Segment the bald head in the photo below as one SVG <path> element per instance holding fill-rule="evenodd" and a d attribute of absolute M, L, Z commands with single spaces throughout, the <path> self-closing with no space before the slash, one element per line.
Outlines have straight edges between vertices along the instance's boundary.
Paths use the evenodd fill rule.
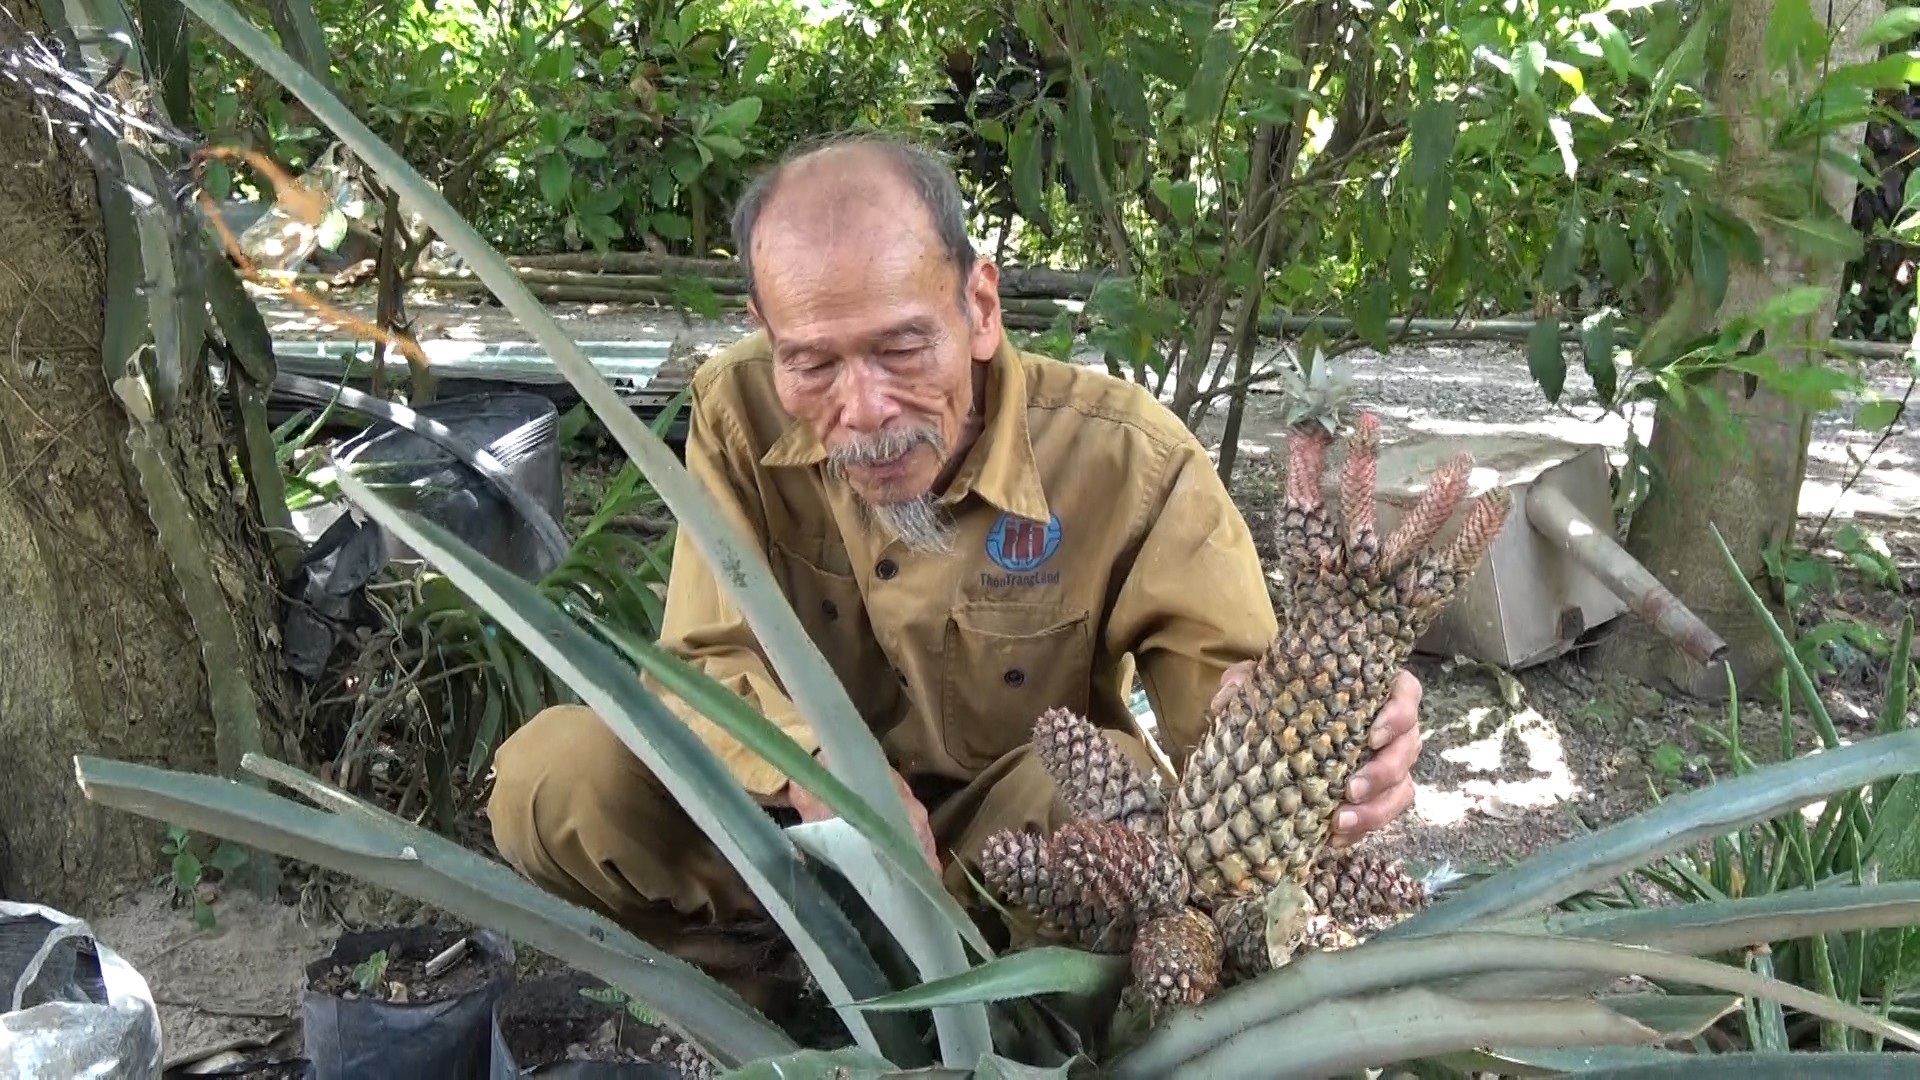
<path fill-rule="evenodd" d="M 735 205 L 731 228 L 751 296 L 757 297 L 760 267 L 783 258 L 782 247 L 799 253 L 871 242 L 873 229 L 903 239 L 909 237 L 951 266 L 953 274 L 963 282 L 975 263 L 964 200 L 953 172 L 943 161 L 923 148 L 884 134 L 863 132 L 836 135 L 803 144 L 751 183 Z"/>

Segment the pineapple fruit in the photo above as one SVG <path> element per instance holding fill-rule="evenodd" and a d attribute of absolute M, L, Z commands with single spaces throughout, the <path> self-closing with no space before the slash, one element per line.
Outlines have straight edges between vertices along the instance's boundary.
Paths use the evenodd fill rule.
<path fill-rule="evenodd" d="M 1284 565 L 1279 634 L 1229 701 L 1207 717 L 1204 732 L 1170 791 L 1142 772 L 1087 720 L 1064 709 L 1048 710 L 1034 725 L 1032 748 L 1057 784 L 1074 819 L 1050 836 L 1006 830 L 988 839 L 981 865 L 986 884 L 1042 940 L 1131 957 L 1135 994 L 1153 1011 L 1201 1003 L 1217 990 L 1286 962 L 1298 949 L 1342 948 L 1366 927 L 1424 905 L 1426 888 L 1377 856 L 1328 848 L 1333 813 L 1344 800 L 1347 781 L 1367 759 L 1370 728 L 1412 646 L 1483 559 L 1504 524 L 1511 498 L 1499 489 L 1477 499 L 1450 544 L 1430 548 L 1463 499 L 1470 462 L 1463 454 L 1445 465 L 1398 527 L 1383 539 L 1374 526 L 1374 474 L 1378 443 L 1378 420 L 1362 415 L 1350 437 L 1340 491 L 1341 523 L 1328 514 L 1320 487 L 1330 435 L 1303 423 L 1291 433 L 1287 490 L 1277 526 Z"/>

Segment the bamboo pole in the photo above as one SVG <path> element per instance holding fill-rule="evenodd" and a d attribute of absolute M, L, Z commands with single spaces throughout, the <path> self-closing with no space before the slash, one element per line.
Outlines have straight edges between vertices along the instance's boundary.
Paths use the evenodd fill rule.
<path fill-rule="evenodd" d="M 744 283 L 744 272 L 736 260 L 661 255 L 645 252 L 574 252 L 510 257 L 509 265 L 520 271 L 563 271 L 590 275 L 605 274 L 679 275 Z M 1110 273 L 1060 270 L 1043 267 L 1002 267 L 1000 273 L 1002 294 L 1041 297 L 1083 297 L 1090 294 L 1103 278 L 1114 276 Z"/>
<path fill-rule="evenodd" d="M 672 293 L 675 276 L 707 286 L 730 311 L 744 308 L 745 282 L 733 260 L 699 259 L 634 252 L 582 253 L 522 256 L 508 260 L 538 297 L 555 302 L 649 303 L 676 306 Z M 1093 273 L 1017 267 L 1002 271 L 1002 304 L 1010 326 L 1025 329 L 1046 329 L 1061 309 L 1061 302 L 1083 302 L 1103 275 Z M 1491 319 L 1395 318 L 1389 324 L 1398 335 L 1431 341 L 1485 341 L 1524 342 L 1538 322 L 1532 319 Z M 1351 333 L 1354 323 L 1350 318 L 1328 315 L 1268 315 L 1258 320 L 1259 333 L 1269 338 L 1296 335 L 1312 327 L 1336 334 Z M 1911 347 L 1905 343 L 1833 338 L 1827 344 L 1837 352 L 1870 359 L 1906 359 Z M 453 293 L 484 294 L 488 291 L 468 271 L 443 274 L 415 274 L 412 282 Z M 339 275 L 300 273 L 291 276 L 299 282 L 330 282 Z M 1580 333 L 1577 323 L 1562 322 L 1562 338 L 1573 339 Z M 1616 334 L 1621 345 L 1631 345 L 1636 336 L 1622 327 Z"/>
<path fill-rule="evenodd" d="M 686 301 L 666 287 L 610 286 L 576 282 L 548 282 L 529 280 L 526 285 L 536 298 L 548 303 L 595 303 L 645 305 L 670 308 L 682 307 Z M 1023 301 L 1003 300 L 1002 322 L 1010 328 L 1025 330 L 1044 330 L 1051 326 L 1061 306 L 1051 301 Z M 463 277 L 448 276 L 416 278 L 417 284 L 451 295 L 488 297 L 492 294 L 483 282 Z M 745 311 L 746 299 L 742 293 L 717 293 L 711 298 L 720 310 L 733 313 Z"/>
<path fill-rule="evenodd" d="M 1490 341 L 1524 341 L 1538 323 L 1535 319 L 1464 319 L 1394 318 L 1390 324 L 1396 331 L 1403 331 L 1410 337 L 1421 337 L 1430 340 Z M 1270 336 L 1300 333 L 1313 326 L 1332 333 L 1348 333 L 1354 325 L 1351 319 L 1334 316 L 1268 316 L 1261 321 L 1261 332 Z M 1827 343 L 1837 351 L 1874 359 L 1904 359 L 1912 348 L 1908 344 L 1833 338 Z M 1576 323 L 1562 323 L 1563 339 L 1577 338 L 1580 329 Z M 1625 328 L 1616 332 L 1618 342 L 1630 345 L 1635 336 Z"/>

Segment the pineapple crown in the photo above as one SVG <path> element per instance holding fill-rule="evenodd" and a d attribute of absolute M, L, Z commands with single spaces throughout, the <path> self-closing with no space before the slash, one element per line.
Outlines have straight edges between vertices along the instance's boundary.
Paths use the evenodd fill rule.
<path fill-rule="evenodd" d="M 1284 417 L 1288 426 L 1297 427 L 1318 424 L 1329 436 L 1338 434 L 1347 408 L 1351 404 L 1352 384 L 1350 367 L 1337 358 L 1326 357 L 1316 346 L 1303 363 L 1296 358 L 1280 367 L 1280 380 L 1287 399 Z"/>

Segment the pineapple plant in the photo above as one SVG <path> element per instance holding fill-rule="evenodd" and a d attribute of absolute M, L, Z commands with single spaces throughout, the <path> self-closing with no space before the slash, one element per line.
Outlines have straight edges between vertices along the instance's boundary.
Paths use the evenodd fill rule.
<path fill-rule="evenodd" d="M 1048 710 L 1033 725 L 1033 751 L 1056 782 L 1074 819 L 1049 836 L 1007 829 L 989 838 L 981 869 L 986 886 L 1041 941 L 1132 957 L 1133 994 L 1153 1012 L 1202 1002 L 1215 992 L 1287 962 L 1300 949 L 1340 948 L 1374 925 L 1423 906 L 1427 888 L 1376 855 L 1330 848 L 1331 822 L 1350 778 L 1367 759 L 1370 728 L 1415 642 L 1479 565 L 1503 527 L 1511 497 L 1498 489 L 1476 499 L 1449 544 L 1432 543 L 1463 501 L 1470 460 L 1462 454 L 1440 468 L 1416 505 L 1389 535 L 1381 538 L 1373 520 L 1379 421 L 1363 414 L 1348 437 L 1336 523 L 1321 493 L 1331 426 L 1316 416 L 1292 429 L 1286 491 L 1277 526 L 1284 564 L 1279 635 L 1258 659 L 1250 677 L 1205 718 L 1204 730 L 1170 791 L 1138 767 L 1085 718 L 1063 709 Z"/>

